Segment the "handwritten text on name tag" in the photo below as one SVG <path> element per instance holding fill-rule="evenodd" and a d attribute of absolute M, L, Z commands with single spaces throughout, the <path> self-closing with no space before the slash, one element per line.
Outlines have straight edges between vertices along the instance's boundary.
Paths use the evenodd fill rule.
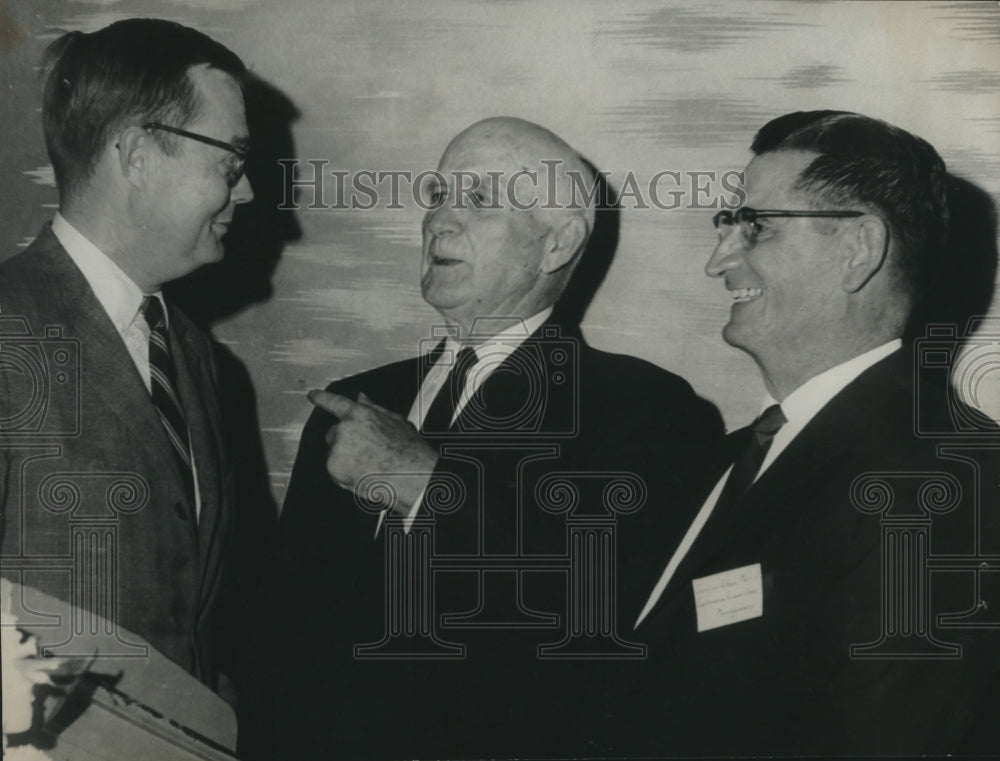
<path fill-rule="evenodd" d="M 693 580 L 697 620 L 697 631 L 700 632 L 762 616 L 763 611 L 763 600 L 761 567 L 759 563 L 754 564 Z"/>

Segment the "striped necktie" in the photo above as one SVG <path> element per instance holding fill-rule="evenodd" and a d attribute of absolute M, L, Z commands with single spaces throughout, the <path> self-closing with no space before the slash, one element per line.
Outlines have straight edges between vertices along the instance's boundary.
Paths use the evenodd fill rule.
<path fill-rule="evenodd" d="M 159 297 L 146 295 L 143 300 L 141 310 L 150 330 L 148 352 L 152 400 L 174 451 L 178 459 L 185 477 L 185 486 L 188 497 L 194 504 L 194 486 L 188 428 L 177 391 L 176 372 L 170 351 L 166 320 Z"/>

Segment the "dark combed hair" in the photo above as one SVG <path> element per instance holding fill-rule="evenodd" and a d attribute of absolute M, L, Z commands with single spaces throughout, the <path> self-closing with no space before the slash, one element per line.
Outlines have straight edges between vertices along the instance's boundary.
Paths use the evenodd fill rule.
<path fill-rule="evenodd" d="M 897 244 L 896 271 L 906 292 L 917 300 L 924 296 L 940 265 L 948 230 L 947 179 L 945 164 L 932 146 L 924 140 L 888 123 L 855 113 L 826 110 L 790 113 L 770 121 L 757 134 L 751 147 L 755 154 L 786 150 L 802 150 L 820 154 L 802 172 L 796 187 L 816 194 L 817 200 L 845 209 L 860 203 L 884 217 Z"/>
<path fill-rule="evenodd" d="M 90 176 L 107 141 L 117 131 L 127 125 L 155 121 L 181 126 L 198 114 L 198 95 L 187 71 L 194 65 L 205 64 L 225 72 L 243 84 L 247 71 L 241 59 L 229 49 L 198 31 L 167 20 L 136 18 L 119 21 L 92 33 L 67 32 L 48 46 L 43 69 L 47 74 L 44 90 L 42 116 L 47 147 L 61 195 L 65 198 Z M 174 138 L 158 132 L 156 136 L 168 151 L 174 149 Z"/>

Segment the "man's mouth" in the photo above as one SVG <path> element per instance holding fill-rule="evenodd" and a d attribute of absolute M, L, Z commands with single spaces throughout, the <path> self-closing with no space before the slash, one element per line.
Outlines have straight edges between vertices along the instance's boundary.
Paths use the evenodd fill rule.
<path fill-rule="evenodd" d="M 462 260 L 448 257 L 440 256 L 432 253 L 431 260 L 432 265 L 441 266 L 452 266 L 461 263 Z"/>
<path fill-rule="evenodd" d="M 729 291 L 732 297 L 733 303 L 744 303 L 753 301 L 761 297 L 764 291 L 760 288 L 741 288 L 737 289 L 732 289 Z"/>

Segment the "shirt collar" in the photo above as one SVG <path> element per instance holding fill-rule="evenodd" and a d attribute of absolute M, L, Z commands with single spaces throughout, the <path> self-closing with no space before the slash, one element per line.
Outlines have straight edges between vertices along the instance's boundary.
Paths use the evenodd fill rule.
<path fill-rule="evenodd" d="M 526 319 L 514 322 L 474 347 L 477 355 L 477 361 L 481 361 L 488 352 L 494 358 L 498 353 L 506 356 L 513 352 L 520 344 L 541 327 L 552 313 L 554 307 L 550 307 Z M 450 333 L 445 340 L 445 352 L 452 352 L 451 356 L 455 356 L 462 347 Z M 474 330 L 482 334 L 487 332 L 484 326 L 486 322 L 479 320 L 475 325 Z"/>
<path fill-rule="evenodd" d="M 852 358 L 811 378 L 796 389 L 779 404 L 788 422 L 799 429 L 815 416 L 825 404 L 863 372 L 901 347 L 903 342 L 897 338 Z M 761 410 L 778 403 L 771 395 L 767 394 Z"/>
<path fill-rule="evenodd" d="M 52 231 L 84 277 L 119 333 L 123 335 L 137 315 L 144 296 L 143 291 L 118 265 L 57 212 L 52 223 Z M 154 295 L 163 302 L 162 295 L 158 290 Z"/>

